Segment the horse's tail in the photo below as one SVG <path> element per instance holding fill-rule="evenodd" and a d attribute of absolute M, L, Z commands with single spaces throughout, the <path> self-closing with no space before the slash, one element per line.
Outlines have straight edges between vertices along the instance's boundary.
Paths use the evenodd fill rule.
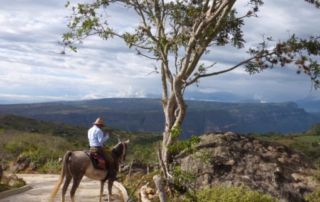
<path fill-rule="evenodd" d="M 68 173 L 68 163 L 69 157 L 70 157 L 72 153 L 71 151 L 67 151 L 64 156 L 63 159 L 62 163 L 62 167 L 60 177 L 53 190 L 50 197 L 49 201 L 52 202 L 53 202 L 56 195 L 59 190 L 60 187 L 63 181 L 66 174 L 67 171 Z"/>

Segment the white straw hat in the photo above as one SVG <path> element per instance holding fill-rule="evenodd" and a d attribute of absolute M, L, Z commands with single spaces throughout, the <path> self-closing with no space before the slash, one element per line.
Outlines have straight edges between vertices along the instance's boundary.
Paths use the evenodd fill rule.
<path fill-rule="evenodd" d="M 104 125 L 104 120 L 101 118 L 99 116 L 93 124 L 98 125 Z"/>

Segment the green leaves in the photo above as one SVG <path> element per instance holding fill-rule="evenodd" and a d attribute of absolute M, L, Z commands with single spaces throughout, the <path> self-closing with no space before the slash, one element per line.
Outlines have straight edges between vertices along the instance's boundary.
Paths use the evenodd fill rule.
<path fill-rule="evenodd" d="M 242 26 L 244 25 L 243 19 L 240 19 L 236 17 L 237 12 L 235 11 L 237 10 L 232 10 L 229 15 L 225 18 L 221 26 L 221 30 L 220 31 L 214 39 L 215 40 L 217 41 L 217 45 L 222 46 L 226 45 L 226 44 L 230 43 L 235 47 L 239 48 L 243 48 L 244 46 L 245 41 L 243 38 Z"/>
<path fill-rule="evenodd" d="M 138 34 L 132 34 L 127 32 L 123 34 L 123 38 L 126 43 L 127 43 L 129 47 L 130 49 L 133 45 L 133 44 L 137 43 L 139 39 L 137 35 Z"/>
<path fill-rule="evenodd" d="M 200 142 L 200 138 L 197 136 L 192 136 L 192 137 L 186 140 L 181 140 L 177 142 L 176 142 L 170 146 L 169 147 L 169 152 L 174 155 L 179 153 L 183 151 L 186 151 L 188 153 L 192 153 L 195 146 Z"/>
<path fill-rule="evenodd" d="M 104 5 L 108 3 L 108 1 L 102 1 L 98 0 L 93 3 L 80 3 L 72 6 L 71 9 L 73 13 L 69 18 L 68 26 L 70 31 L 62 35 L 63 41 L 63 45 L 69 48 L 74 51 L 77 50 L 76 46 L 80 43 L 86 38 L 92 35 L 99 35 L 101 38 L 106 39 L 112 36 L 110 32 L 111 30 L 108 26 L 107 22 L 104 19 L 104 15 L 102 15 L 102 10 L 101 10 Z M 70 2 L 66 2 L 66 7 L 70 8 Z"/>
<path fill-rule="evenodd" d="M 314 85 L 315 89 L 320 87 L 320 63 L 319 59 L 320 53 L 320 36 L 316 37 L 312 36 L 307 39 L 303 39 L 299 38 L 295 35 L 293 35 L 286 41 L 278 42 L 273 49 L 268 49 L 268 45 L 266 41 L 262 42 L 256 49 L 250 49 L 249 52 L 253 57 L 253 59 L 246 66 L 247 71 L 251 73 L 258 73 L 268 68 L 272 68 L 276 66 L 280 66 L 283 67 L 289 65 L 296 67 L 299 74 L 302 72 L 309 76 Z"/>
<path fill-rule="evenodd" d="M 171 130 L 171 135 L 173 139 L 175 139 L 179 137 L 182 133 L 182 129 L 181 126 L 175 126 L 177 127 L 173 127 Z"/>

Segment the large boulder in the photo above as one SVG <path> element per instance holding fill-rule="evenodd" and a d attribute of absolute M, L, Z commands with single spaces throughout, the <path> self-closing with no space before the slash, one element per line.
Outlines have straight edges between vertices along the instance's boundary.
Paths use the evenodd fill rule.
<path fill-rule="evenodd" d="M 309 192 L 313 191 L 318 184 L 314 179 L 312 175 L 314 168 L 311 162 L 304 156 L 300 153 L 296 152 L 281 144 L 267 142 L 229 132 L 222 134 L 206 134 L 200 137 L 200 141 L 194 153 L 183 152 L 178 155 L 176 159 L 177 163 L 181 165 L 181 169 L 196 176 L 196 185 L 199 189 L 216 185 L 230 185 L 235 186 L 244 185 L 256 190 L 262 191 L 280 199 L 283 201 L 296 202 L 304 201 L 304 195 Z"/>
<path fill-rule="evenodd" d="M 17 175 L 13 174 L 6 174 L 8 175 L 3 175 L 2 178 L 1 183 L 7 185 L 11 187 L 20 187 L 25 185 L 26 184 L 24 180 L 23 179 L 18 177 Z"/>

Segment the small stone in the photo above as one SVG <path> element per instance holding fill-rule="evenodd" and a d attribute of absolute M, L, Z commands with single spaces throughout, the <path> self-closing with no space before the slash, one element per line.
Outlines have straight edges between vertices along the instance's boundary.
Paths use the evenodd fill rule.
<path fill-rule="evenodd" d="M 226 165 L 234 165 L 235 163 L 236 162 L 232 159 L 231 159 L 225 163 L 223 164 Z"/>
<path fill-rule="evenodd" d="M 147 194 L 155 194 L 155 190 L 149 187 L 147 187 L 145 191 Z"/>

